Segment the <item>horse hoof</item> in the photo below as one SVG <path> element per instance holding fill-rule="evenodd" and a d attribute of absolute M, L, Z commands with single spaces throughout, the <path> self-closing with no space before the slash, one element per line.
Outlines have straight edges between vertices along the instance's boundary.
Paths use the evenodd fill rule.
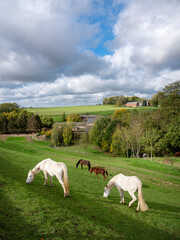
<path fill-rule="evenodd" d="M 64 197 L 69 197 L 71 195 L 67 194 L 64 194 Z"/>

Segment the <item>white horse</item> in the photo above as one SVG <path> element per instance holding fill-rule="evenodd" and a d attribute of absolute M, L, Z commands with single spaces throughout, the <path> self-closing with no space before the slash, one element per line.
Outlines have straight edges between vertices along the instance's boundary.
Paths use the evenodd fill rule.
<path fill-rule="evenodd" d="M 138 190 L 138 205 L 136 210 L 138 213 L 139 209 L 144 212 L 148 210 L 148 207 L 144 200 L 142 193 L 142 183 L 140 179 L 138 177 L 134 176 L 126 176 L 122 174 L 118 174 L 111 179 L 105 187 L 103 197 L 105 197 L 107 198 L 111 190 L 114 186 L 116 186 L 120 194 L 121 199 L 120 203 L 124 203 L 125 202 L 123 194 L 124 191 L 128 191 L 128 192 L 133 199 L 133 200 L 129 202 L 129 207 L 131 207 L 132 203 L 134 203 L 137 199 L 134 193 Z"/>
<path fill-rule="evenodd" d="M 44 185 L 47 185 L 48 174 L 50 178 L 50 186 L 52 186 L 52 177 L 55 176 L 56 176 L 59 182 L 62 186 L 64 191 L 64 197 L 68 197 L 69 195 L 69 181 L 67 172 L 67 168 L 65 164 L 61 162 L 56 162 L 49 158 L 38 163 L 33 169 L 29 171 L 26 183 L 29 184 L 33 181 L 37 173 L 38 174 L 42 170 L 45 176 L 45 181 Z M 63 181 L 64 179 L 64 183 Z"/>

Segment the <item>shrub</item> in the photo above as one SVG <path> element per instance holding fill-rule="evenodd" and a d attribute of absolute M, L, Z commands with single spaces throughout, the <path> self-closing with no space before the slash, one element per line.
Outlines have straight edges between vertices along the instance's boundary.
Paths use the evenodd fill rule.
<path fill-rule="evenodd" d="M 69 114 L 67 117 L 67 122 L 81 122 L 82 120 L 79 114 L 77 113 L 71 113 L 73 114 Z"/>
<path fill-rule="evenodd" d="M 50 131 L 46 131 L 45 134 L 46 138 L 50 138 L 51 136 L 51 131 L 49 130 Z"/>
<path fill-rule="evenodd" d="M 52 127 L 54 123 L 54 122 L 53 118 L 47 115 L 43 115 L 42 117 L 41 115 L 41 119 L 42 127 L 47 128 L 52 128 Z"/>

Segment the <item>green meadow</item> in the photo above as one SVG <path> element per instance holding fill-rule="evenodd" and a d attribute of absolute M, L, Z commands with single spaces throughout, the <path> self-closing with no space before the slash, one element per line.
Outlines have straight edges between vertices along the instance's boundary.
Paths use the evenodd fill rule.
<path fill-rule="evenodd" d="M 50 240 L 97 239 L 104 239 L 151 240 L 180 239 L 180 170 L 179 172 L 180 160 L 177 158 L 171 158 L 171 165 L 163 163 L 165 159 L 161 158 L 151 161 L 147 159 L 130 159 L 114 157 L 103 152 L 90 145 L 84 154 L 83 149 L 79 146 L 49 148 L 49 142 L 27 141 L 22 137 L 12 137 L 4 141 L 0 141 L 0 161 L 1 165 L 0 172 L 0 227 L 0 239 L 5 240 L 25 239 L 32 240 L 39 239 Z M 126 191 L 125 193 L 125 204 L 121 205 L 120 200 L 119 193 L 116 188 L 113 188 L 108 198 L 103 198 L 103 190 L 107 182 L 114 176 L 120 173 L 138 176 L 143 183 L 143 192 L 144 198 L 149 207 L 149 211 L 136 213 L 137 201 L 132 206 L 132 208 L 128 208 L 128 202 L 132 199 Z M 63 162 L 67 165 L 70 184 L 70 198 L 63 198 L 63 190 L 57 179 L 53 177 L 53 187 L 43 185 L 44 181 L 44 176 L 42 172 L 38 174 L 33 182 L 28 185 L 25 183 L 28 171 L 33 168 L 36 164 L 46 158 L 51 158 L 56 161 Z M 103 177 L 99 175 L 99 179 L 90 175 L 86 165 L 82 171 L 80 167 L 76 169 L 75 165 L 80 158 L 89 160 L 93 166 L 104 166 L 108 171 L 109 175 L 107 181 L 103 181 Z"/>
<path fill-rule="evenodd" d="M 74 113 L 85 114 L 93 114 L 107 116 L 111 115 L 116 110 L 118 110 L 126 107 L 118 107 L 114 105 L 88 105 L 86 106 L 79 106 L 61 107 L 56 107 L 38 108 L 28 108 L 25 110 L 32 112 L 36 114 L 43 115 L 51 115 L 55 121 L 59 121 L 63 113 L 68 114 Z M 137 110 L 146 111 L 152 111 L 158 108 L 154 107 L 138 107 Z M 128 108 L 128 106 L 126 109 L 132 110 L 135 108 Z"/>

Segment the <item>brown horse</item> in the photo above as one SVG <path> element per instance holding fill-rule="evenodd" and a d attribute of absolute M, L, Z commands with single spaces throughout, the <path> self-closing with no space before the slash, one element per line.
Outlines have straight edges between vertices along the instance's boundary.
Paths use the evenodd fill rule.
<path fill-rule="evenodd" d="M 180 157 L 180 152 L 176 152 L 175 155 L 175 157 Z"/>
<path fill-rule="evenodd" d="M 88 166 L 88 170 L 90 170 L 91 166 L 90 161 L 85 160 L 81 159 L 77 162 L 76 167 L 77 168 L 80 163 L 81 165 L 81 169 L 83 169 L 83 165 L 87 165 Z"/>
<path fill-rule="evenodd" d="M 106 174 L 108 178 L 108 173 L 106 169 L 104 168 L 96 167 L 94 167 L 90 169 L 90 175 L 93 171 L 94 173 L 94 174 L 93 178 L 96 174 L 98 179 L 98 174 L 102 174 L 103 176 L 103 180 L 106 180 L 105 174 Z"/>

